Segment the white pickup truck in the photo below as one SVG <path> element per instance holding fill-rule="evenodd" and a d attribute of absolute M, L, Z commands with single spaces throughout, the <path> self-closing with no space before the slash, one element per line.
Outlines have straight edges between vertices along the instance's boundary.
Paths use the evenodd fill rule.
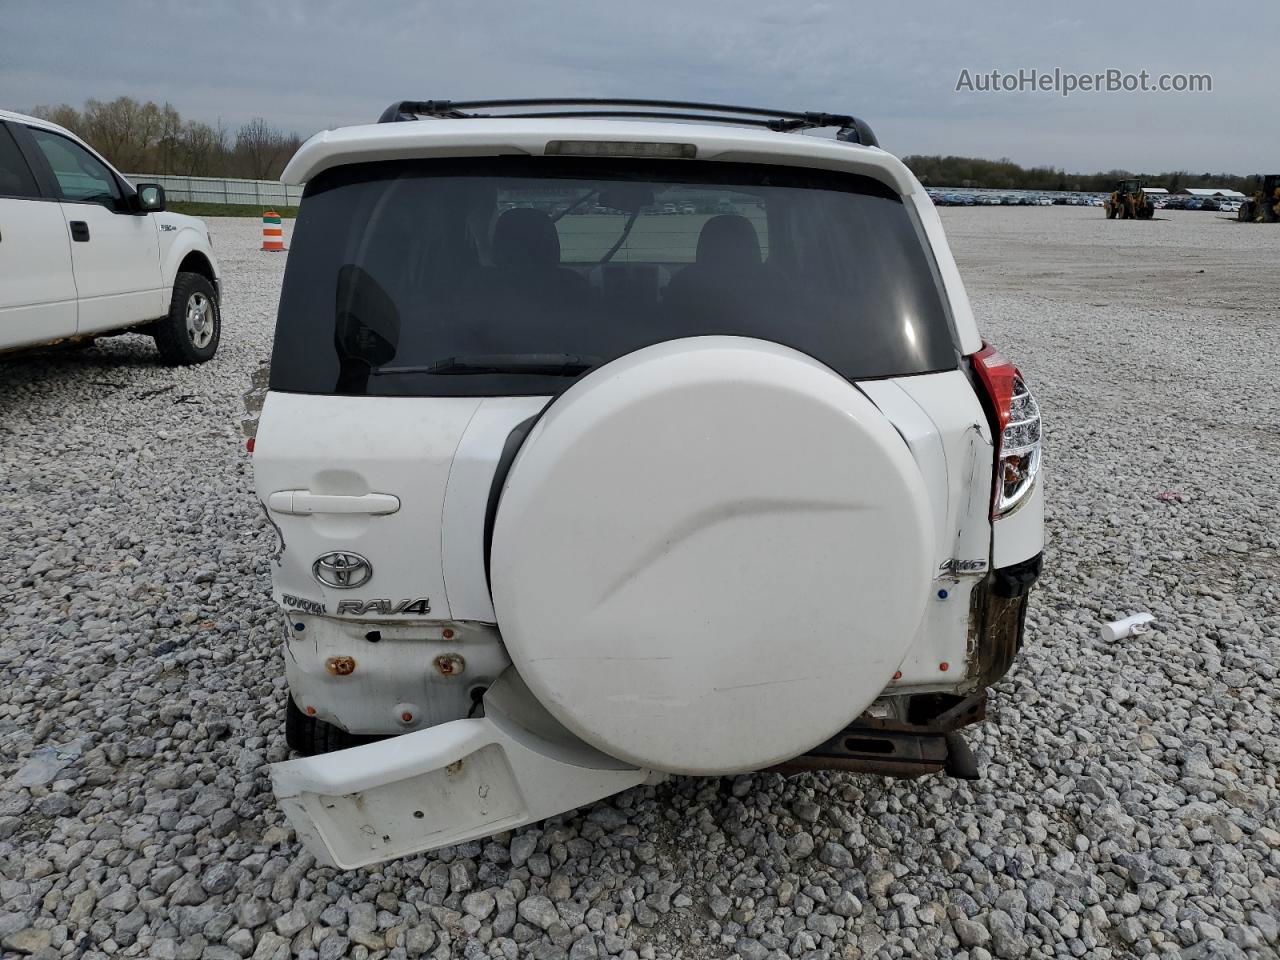
<path fill-rule="evenodd" d="M 1028 592 L 1041 567 L 1044 492 L 1039 409 L 1018 368 L 982 340 L 936 212 L 919 181 L 852 116 L 647 101 L 424 101 L 395 104 L 378 124 L 318 133 L 291 160 L 282 179 L 307 185 L 283 285 L 268 389 L 253 443 L 256 490 L 279 541 L 271 564 L 289 687 L 287 741 L 304 757 L 273 765 L 274 790 L 299 835 L 321 860 L 348 868 L 508 830 L 665 775 L 718 775 L 776 767 L 975 777 L 976 766 L 958 731 L 983 718 L 988 688 L 1009 669 L 1022 642 Z"/>
<path fill-rule="evenodd" d="M 165 211 L 164 189 L 156 184 L 133 185 L 70 130 L 37 118 L 0 110 L 0 351 L 134 332 L 153 335 L 162 360 L 171 366 L 208 362 L 218 350 L 221 324 L 219 274 L 207 228 L 199 219 Z"/>

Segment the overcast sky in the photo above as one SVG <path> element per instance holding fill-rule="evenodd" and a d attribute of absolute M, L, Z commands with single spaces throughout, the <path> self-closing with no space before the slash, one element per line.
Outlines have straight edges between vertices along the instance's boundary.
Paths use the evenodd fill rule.
<path fill-rule="evenodd" d="M 895 153 L 950 153 L 1061 166 L 1078 173 L 1112 169 L 1271 172 L 1280 167 L 1279 0 L 1243 0 L 1213 6 L 1189 0 L 1132 3 L 1098 0 L 1045 4 L 1024 0 L 770 3 L 763 0 L 544 0 L 537 2 L 378 0 L 265 0 L 187 4 L 141 1 L 0 0 L 0 106 L 14 108 L 123 95 L 171 102 L 185 116 L 235 127 L 255 115 L 305 136 L 325 127 L 372 121 L 392 100 L 516 96 L 634 96 L 701 100 L 854 113 L 871 123 L 884 147 Z M 1212 75 L 1212 93 L 957 93 L 961 73 L 1016 72 L 1020 68 L 1088 74 L 1108 70 Z"/>

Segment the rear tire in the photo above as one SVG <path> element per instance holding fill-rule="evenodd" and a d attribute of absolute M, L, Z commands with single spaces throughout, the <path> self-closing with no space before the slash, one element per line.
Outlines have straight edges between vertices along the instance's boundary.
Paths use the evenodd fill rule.
<path fill-rule="evenodd" d="M 294 751 L 304 756 L 312 756 L 373 742 L 382 738 L 377 736 L 351 734 L 332 724 L 307 715 L 299 708 L 290 695 L 286 703 L 285 734 L 287 744 Z"/>
<path fill-rule="evenodd" d="M 175 279 L 170 307 L 167 315 L 154 326 L 153 335 L 162 360 L 167 366 L 191 365 L 208 361 L 215 355 L 220 339 L 220 307 L 213 284 L 205 277 L 197 273 L 180 272 Z"/>

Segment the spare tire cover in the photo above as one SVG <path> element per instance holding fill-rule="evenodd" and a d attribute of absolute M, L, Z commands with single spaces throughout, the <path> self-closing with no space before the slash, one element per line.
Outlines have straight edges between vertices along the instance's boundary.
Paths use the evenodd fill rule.
<path fill-rule="evenodd" d="M 907 447 L 886 419 L 854 386 L 817 361 L 787 347 L 748 338 L 702 337 L 663 342 L 622 357 L 586 375 L 554 401 L 530 433 L 509 471 L 496 514 L 491 551 L 491 585 L 497 619 L 511 659 L 532 692 L 565 727 L 596 748 L 633 764 L 674 773 L 717 774 L 756 769 L 799 755 L 832 736 L 865 710 L 892 678 L 921 622 L 930 582 L 927 537 L 932 521 L 925 486 Z"/>

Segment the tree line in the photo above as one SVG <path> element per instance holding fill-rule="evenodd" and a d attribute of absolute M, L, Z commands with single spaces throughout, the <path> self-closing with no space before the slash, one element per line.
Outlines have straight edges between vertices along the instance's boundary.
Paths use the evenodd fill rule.
<path fill-rule="evenodd" d="M 1257 176 L 1179 171 L 1155 173 L 1135 172 L 1119 169 L 1089 174 L 1071 173 L 1052 167 L 1023 167 L 1006 158 L 997 161 L 957 156 L 916 156 L 903 157 L 904 162 L 924 185 L 940 187 L 970 187 L 1017 190 L 1106 192 L 1114 189 L 1117 180 L 1129 178 L 1141 179 L 1151 186 L 1159 186 L 1174 192 L 1190 187 L 1224 187 L 1250 193 L 1261 188 L 1261 178 Z"/>
<path fill-rule="evenodd" d="M 67 104 L 33 107 L 31 114 L 64 126 L 93 146 L 118 169 L 127 173 L 167 174 L 276 180 L 302 141 L 298 135 L 275 128 L 258 116 L 231 133 L 220 122 L 213 124 L 183 119 L 178 110 L 168 103 L 142 102 L 123 96 L 110 101 L 88 99 L 81 110 Z"/>
<path fill-rule="evenodd" d="M 34 107 L 32 113 L 68 128 L 100 151 L 115 167 L 128 173 L 276 179 L 303 140 L 296 134 L 272 126 L 258 116 L 231 133 L 222 125 L 184 119 L 170 103 L 141 102 L 125 96 L 109 101 L 87 100 L 81 110 L 67 104 Z M 1006 158 L 995 161 L 970 157 L 913 155 L 902 160 L 926 186 L 1032 190 L 1104 192 L 1113 189 L 1118 179 L 1135 177 L 1174 192 L 1189 187 L 1227 187 L 1250 193 L 1261 188 L 1260 177 L 1176 171 L 1155 174 L 1120 170 L 1083 174 L 1042 166 L 1025 168 Z"/>

